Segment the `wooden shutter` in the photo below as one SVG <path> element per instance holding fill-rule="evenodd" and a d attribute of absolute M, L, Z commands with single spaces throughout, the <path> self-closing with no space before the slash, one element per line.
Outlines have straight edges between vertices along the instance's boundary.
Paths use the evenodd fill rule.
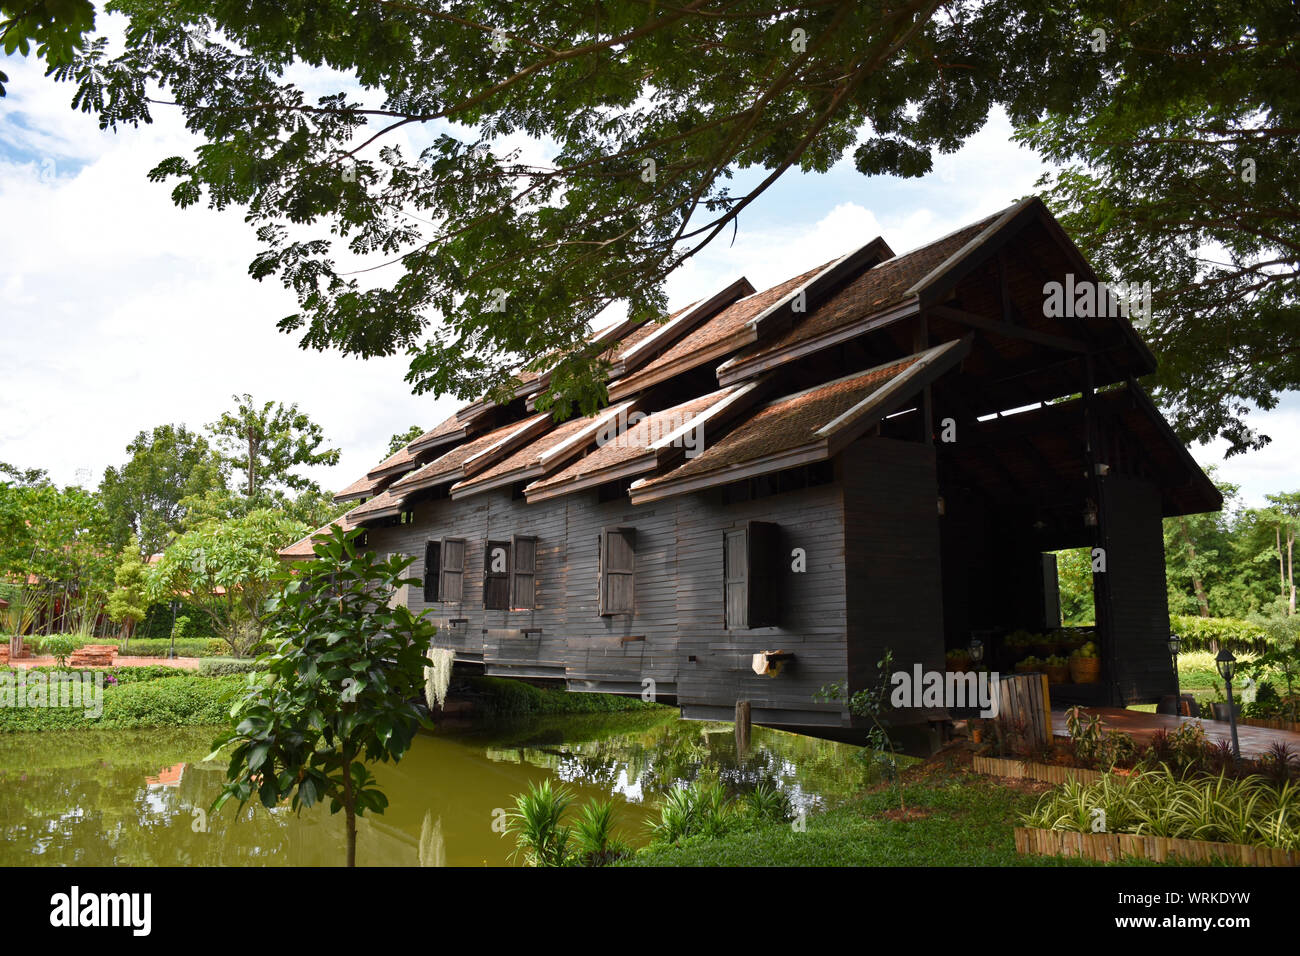
<path fill-rule="evenodd" d="M 484 561 L 484 609 L 507 610 L 509 607 L 510 574 L 511 564 L 510 559 L 511 545 L 509 541 L 491 540 L 485 542 Z"/>
<path fill-rule="evenodd" d="M 747 628 L 779 626 L 783 596 L 781 584 L 785 580 L 780 525 L 763 521 L 749 521 L 747 529 L 748 585 Z"/>
<path fill-rule="evenodd" d="M 440 597 L 441 602 L 460 602 L 463 598 L 463 586 L 465 547 L 465 538 L 441 538 Z"/>
<path fill-rule="evenodd" d="M 423 599 L 426 604 L 439 602 L 439 591 L 441 564 L 441 541 L 431 540 L 426 543 L 424 566 L 423 592 Z"/>
<path fill-rule="evenodd" d="M 782 576 L 779 526 L 768 522 L 749 521 L 743 527 L 724 532 L 724 602 L 726 627 L 733 629 L 778 626 L 780 617 Z"/>
<path fill-rule="evenodd" d="M 599 611 L 600 615 L 631 614 L 634 608 L 635 530 L 627 527 L 612 527 L 601 530 L 599 542 Z"/>
<path fill-rule="evenodd" d="M 748 628 L 749 586 L 749 554 L 747 529 L 738 529 L 724 532 L 724 560 L 725 624 L 727 628 Z"/>
<path fill-rule="evenodd" d="M 535 581 L 536 563 L 536 538 L 532 536 L 512 535 L 511 540 L 512 559 L 510 585 L 510 607 L 517 609 L 532 609 L 536 607 L 536 585 Z"/>

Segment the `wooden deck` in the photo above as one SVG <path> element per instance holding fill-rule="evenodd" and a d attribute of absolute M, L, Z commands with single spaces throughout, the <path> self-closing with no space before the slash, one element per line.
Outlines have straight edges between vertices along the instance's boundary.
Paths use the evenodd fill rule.
<path fill-rule="evenodd" d="M 1169 714 L 1157 714 L 1125 709 L 1103 708 L 1085 708 L 1085 712 L 1101 716 L 1104 729 L 1121 731 L 1130 735 L 1140 745 L 1145 744 L 1157 730 L 1176 731 L 1180 724 L 1193 721 L 1200 723 L 1208 740 L 1215 742 L 1222 740 L 1231 742 L 1231 725 L 1227 722 L 1177 716 Z M 1258 757 L 1268 752 L 1273 743 L 1280 740 L 1289 743 L 1295 752 L 1300 756 L 1300 733 L 1238 724 L 1239 746 L 1243 757 Z M 1068 737 L 1064 711 L 1052 710 L 1053 735 Z"/>

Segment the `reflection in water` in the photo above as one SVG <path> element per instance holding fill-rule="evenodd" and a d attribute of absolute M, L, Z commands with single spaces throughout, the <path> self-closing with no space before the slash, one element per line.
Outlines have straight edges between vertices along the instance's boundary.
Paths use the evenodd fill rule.
<path fill-rule="evenodd" d="M 716 780 L 733 793 L 744 793 L 763 780 L 785 791 L 797 809 L 811 810 L 843 800 L 861 786 L 863 769 L 850 746 L 755 727 L 750 755 L 738 761 L 730 726 L 681 721 L 667 711 L 554 718 L 420 736 L 402 764 L 373 768 L 391 803 L 384 815 L 362 817 L 358 829 L 358 862 L 364 865 L 507 865 L 513 845 L 492 823 L 526 785 L 550 778 L 569 784 L 580 802 L 592 797 L 614 797 L 623 839 L 640 846 L 657 798 L 669 788 L 702 779 Z M 224 781 L 225 762 L 205 762 L 214 729 L 151 730 L 0 735 L 0 865 L 339 865 L 345 858 L 343 820 L 320 807 L 297 814 L 286 806 L 268 811 L 259 805 L 207 814 Z"/>

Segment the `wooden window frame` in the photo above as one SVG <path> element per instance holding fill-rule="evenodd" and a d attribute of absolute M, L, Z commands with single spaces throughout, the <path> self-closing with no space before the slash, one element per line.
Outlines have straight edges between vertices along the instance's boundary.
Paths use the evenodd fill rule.
<path fill-rule="evenodd" d="M 440 603 L 462 603 L 464 596 L 464 565 L 467 552 L 467 539 L 459 537 L 442 537 L 440 543 L 439 590 Z M 460 544 L 460 556 L 459 567 L 451 560 L 449 544 Z"/>
<path fill-rule="evenodd" d="M 751 519 L 723 532 L 723 611 L 725 627 L 731 631 L 780 626 L 781 588 L 783 558 L 779 525 Z M 735 574 L 728 561 L 729 547 L 743 550 L 742 568 Z M 732 600 L 737 591 L 741 597 Z"/>
<path fill-rule="evenodd" d="M 512 610 L 532 610 L 536 608 L 537 564 L 537 537 L 532 535 L 512 535 L 510 541 L 510 574 L 509 605 Z M 529 551 L 531 560 L 525 562 L 520 560 L 523 550 Z M 530 566 L 531 570 L 523 569 Z"/>
<path fill-rule="evenodd" d="M 483 577 L 483 606 L 485 610 L 509 610 L 511 599 L 510 591 L 512 563 L 512 548 L 510 540 L 494 539 L 485 539 L 484 544 Z M 494 552 L 500 548 L 504 555 L 505 567 L 503 571 L 492 571 L 491 566 Z"/>
<path fill-rule="evenodd" d="M 600 616 L 634 615 L 635 605 L 636 528 L 624 526 L 611 526 L 601 529 L 598 541 L 598 612 Z M 631 558 L 629 568 L 611 567 L 610 558 L 611 550 L 609 541 L 616 536 L 626 541 Z M 629 597 L 625 604 L 614 601 L 611 593 L 613 582 L 625 578 L 629 585 L 626 592 Z"/>

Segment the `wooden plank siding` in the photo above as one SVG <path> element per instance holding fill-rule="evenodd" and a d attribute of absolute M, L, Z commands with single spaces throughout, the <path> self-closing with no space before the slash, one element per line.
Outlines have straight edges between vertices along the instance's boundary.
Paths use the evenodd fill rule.
<path fill-rule="evenodd" d="M 887 648 L 893 652 L 896 670 L 910 670 L 918 662 L 925 670 L 944 671 L 944 615 L 935 452 L 933 446 L 881 438 L 866 438 L 850 446 L 841 456 L 845 510 L 848 635 L 847 673 L 851 689 L 858 690 L 877 681 L 877 663 Z M 924 719 L 927 715 L 919 711 L 900 711 L 898 723 Z"/>
<path fill-rule="evenodd" d="M 1102 646 L 1103 660 L 1111 663 L 1112 702 L 1121 705 L 1158 702 L 1163 695 L 1175 693 L 1172 663 L 1168 650 L 1169 622 L 1159 488 L 1150 481 L 1113 474 L 1099 480 L 1102 498 L 1100 512 L 1101 546 L 1105 549 L 1106 573 L 1093 575 L 1099 633 L 1110 646 Z"/>
<path fill-rule="evenodd" d="M 489 675 L 566 678 L 570 690 L 640 694 L 646 677 L 653 680 L 658 697 L 677 701 L 686 717 L 713 718 L 731 715 L 736 699 L 751 699 L 756 722 L 841 725 L 844 720 L 839 706 L 814 702 L 813 695 L 825 683 L 845 680 L 846 625 L 841 491 L 838 484 L 826 484 L 730 504 L 722 491 L 663 500 L 640 508 L 622 500 L 600 502 L 595 490 L 531 504 L 502 488 L 462 501 L 440 499 L 415 502 L 411 522 L 370 529 L 370 546 L 380 553 L 417 554 L 412 576 L 424 577 L 423 557 L 429 540 L 452 536 L 466 539 L 462 601 L 425 604 L 421 589 L 411 589 L 411 610 L 431 608 L 440 628 L 434 645 L 454 649 L 461 660 L 482 661 Z M 784 574 L 778 580 L 780 626 L 728 630 L 725 620 L 724 540 L 727 532 L 759 519 L 778 525 Z M 484 610 L 484 551 L 487 541 L 509 541 L 512 534 L 536 536 L 535 608 L 525 610 Z M 598 604 L 598 541 L 602 530 L 616 526 L 635 528 L 634 613 L 600 616 Z M 778 648 L 795 654 L 776 677 L 758 676 L 751 668 L 753 654 Z M 789 551 L 797 546 L 806 550 L 806 571 L 794 573 Z M 465 619 L 463 626 L 447 627 L 453 619 Z"/>

